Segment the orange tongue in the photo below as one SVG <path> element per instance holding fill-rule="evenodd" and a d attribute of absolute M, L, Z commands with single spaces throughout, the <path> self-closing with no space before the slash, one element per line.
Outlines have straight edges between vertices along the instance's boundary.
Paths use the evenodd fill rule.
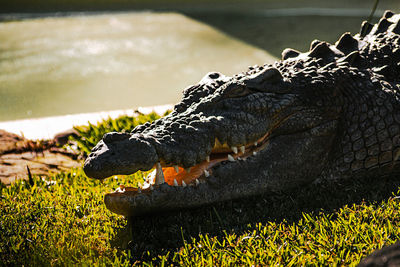
<path fill-rule="evenodd" d="M 179 173 L 176 173 L 174 168 L 172 167 L 166 167 L 162 168 L 164 175 L 165 182 L 169 184 L 170 185 L 174 185 L 174 179 L 177 181 L 178 185 L 182 185 L 182 181 L 183 181 L 188 185 L 193 182 L 194 182 L 194 180 L 200 177 L 204 174 L 204 170 L 207 170 L 207 168 L 211 167 L 220 162 L 226 160 L 226 156 L 221 155 L 216 157 L 209 162 L 205 161 L 202 162 L 192 167 L 191 168 L 189 173 L 185 171 L 186 170 L 180 167 L 179 168 Z"/>
<path fill-rule="evenodd" d="M 181 184 L 182 186 L 182 180 L 184 180 L 187 185 L 203 174 L 205 169 L 207 168 L 208 164 L 207 162 L 203 162 L 192 167 L 189 173 L 185 171 L 186 170 L 180 167 L 179 168 L 179 173 L 176 173 L 174 168 L 170 167 L 162 168 L 163 170 L 165 182 L 169 184 L 170 185 L 174 185 L 174 178 L 180 186 Z"/>

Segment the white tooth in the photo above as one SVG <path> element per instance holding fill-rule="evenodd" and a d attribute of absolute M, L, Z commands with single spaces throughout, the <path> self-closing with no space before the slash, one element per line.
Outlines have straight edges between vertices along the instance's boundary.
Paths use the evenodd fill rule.
<path fill-rule="evenodd" d="M 125 190 L 125 188 L 120 186 L 116 189 L 120 192 L 124 192 Z"/>
<path fill-rule="evenodd" d="M 255 143 L 254 141 L 254 146 L 257 146 L 258 144 L 257 140 Z"/>
<path fill-rule="evenodd" d="M 190 173 L 191 169 L 190 166 L 189 168 L 185 168 L 185 171 L 188 173 Z"/>
<path fill-rule="evenodd" d="M 234 157 L 232 155 L 228 154 L 228 160 L 233 162 L 234 161 L 235 161 Z"/>
<path fill-rule="evenodd" d="M 179 186 L 176 179 L 174 179 L 174 186 Z"/>
<path fill-rule="evenodd" d="M 164 175 L 162 169 L 161 164 L 158 162 L 156 165 L 156 173 L 155 184 L 157 185 L 165 183 Z"/>
<path fill-rule="evenodd" d="M 142 191 L 140 187 L 139 186 L 137 192 L 140 194 Z"/>
<path fill-rule="evenodd" d="M 253 151 L 253 155 L 256 155 L 258 153 L 255 151 Z"/>
<path fill-rule="evenodd" d="M 206 170 L 204 170 L 205 177 L 209 177 L 210 175 L 210 173 Z"/>
<path fill-rule="evenodd" d="M 145 179 L 145 183 L 149 184 L 153 184 L 154 183 L 157 171 L 155 170 L 152 171 L 152 172 L 148 174 L 148 175 Z"/>
<path fill-rule="evenodd" d="M 187 186 L 185 182 L 182 180 L 182 186 L 185 187 Z"/>
<path fill-rule="evenodd" d="M 199 180 L 197 179 L 195 180 L 196 186 L 200 184 Z"/>
<path fill-rule="evenodd" d="M 236 153 L 237 155 L 238 151 L 237 147 L 233 146 L 231 148 L 235 155 Z"/>
<path fill-rule="evenodd" d="M 117 187 L 119 188 L 116 188 L 115 192 L 122 193 L 125 191 L 125 188 Z"/>
<path fill-rule="evenodd" d="M 153 191 L 154 189 L 153 185 L 150 185 L 150 190 Z"/>
<path fill-rule="evenodd" d="M 241 146 L 240 149 L 241 153 L 245 153 L 245 146 Z"/>
<path fill-rule="evenodd" d="M 210 162 L 210 156 L 207 156 L 206 159 L 207 162 Z"/>
<path fill-rule="evenodd" d="M 179 169 L 178 165 L 174 165 L 173 167 L 176 173 L 179 173 Z"/>

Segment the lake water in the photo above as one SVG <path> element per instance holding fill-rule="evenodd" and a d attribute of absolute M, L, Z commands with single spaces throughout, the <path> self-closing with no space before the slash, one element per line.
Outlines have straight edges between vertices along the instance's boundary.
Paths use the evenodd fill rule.
<path fill-rule="evenodd" d="M 182 89 L 200 80 L 207 72 L 218 70 L 230 75 L 244 70 L 247 66 L 274 60 L 271 56 L 266 52 L 229 37 L 211 27 L 182 15 L 171 13 L 131 13 L 127 14 L 111 14 L 49 18 L 0 23 L 0 121 L 24 118 L 130 108 L 178 102 Z"/>
<path fill-rule="evenodd" d="M 319 36 L 322 40 L 335 41 L 340 34 L 346 30 L 356 32 L 362 19 L 358 16 L 324 18 L 318 16 L 284 17 L 225 14 L 191 14 L 136 12 L 129 13 L 87 14 L 69 16 L 47 17 L 4 22 L 0 22 L 0 121 L 78 113 L 131 108 L 173 103 L 180 100 L 182 89 L 200 80 L 208 71 L 218 71 L 230 75 L 243 71 L 250 65 L 272 62 L 279 56 L 279 51 L 288 46 L 303 50 L 307 49 L 311 40 Z"/>

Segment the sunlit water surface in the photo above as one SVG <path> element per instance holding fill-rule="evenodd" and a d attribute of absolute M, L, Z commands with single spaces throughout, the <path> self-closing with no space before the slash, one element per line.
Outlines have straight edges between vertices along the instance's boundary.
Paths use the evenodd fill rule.
<path fill-rule="evenodd" d="M 217 70 L 229 75 L 243 71 L 250 65 L 273 61 L 272 57 L 266 52 L 229 37 L 207 25 L 175 13 L 154 13 L 127 13 L 45 18 L 0 23 L 0 121 L 27 118 L 106 110 L 123 109 L 178 102 L 184 88 L 200 80 L 207 72 Z"/>

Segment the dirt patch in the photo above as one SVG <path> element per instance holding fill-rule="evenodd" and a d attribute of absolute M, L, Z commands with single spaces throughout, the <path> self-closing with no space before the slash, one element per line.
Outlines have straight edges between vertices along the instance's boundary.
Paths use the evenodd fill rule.
<path fill-rule="evenodd" d="M 51 173 L 57 172 L 75 167 L 81 166 L 81 160 L 78 159 L 78 154 L 59 147 L 60 144 L 56 138 L 52 140 L 32 141 L 24 138 L 15 134 L 0 130 L 0 181 L 7 185 L 13 182 L 17 179 L 28 179 L 27 167 L 33 175 L 41 175 L 45 176 Z M 73 134 L 71 131 L 64 134 L 58 135 L 58 139 L 61 135 L 65 139 L 69 134 Z"/>

